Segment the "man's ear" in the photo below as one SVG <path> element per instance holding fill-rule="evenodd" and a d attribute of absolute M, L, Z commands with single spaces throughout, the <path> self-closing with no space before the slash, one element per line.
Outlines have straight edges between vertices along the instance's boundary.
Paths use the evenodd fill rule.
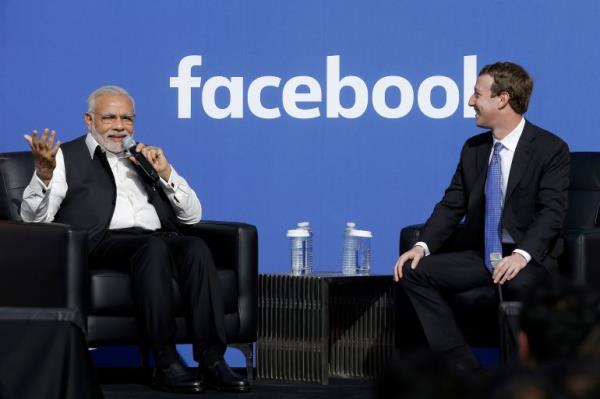
<path fill-rule="evenodd" d="M 533 366 L 534 360 L 531 354 L 528 336 L 523 331 L 519 331 L 517 335 L 518 351 L 519 359 L 523 365 L 528 366 Z"/>
<path fill-rule="evenodd" d="M 500 92 L 498 96 L 500 100 L 498 107 L 499 109 L 503 109 L 508 106 L 509 106 L 510 96 L 510 95 L 508 92 L 504 91 L 501 92 Z"/>
<path fill-rule="evenodd" d="M 88 112 L 87 111 L 84 115 L 84 119 L 89 132 L 93 131 L 91 130 L 93 121 L 91 114 Z"/>

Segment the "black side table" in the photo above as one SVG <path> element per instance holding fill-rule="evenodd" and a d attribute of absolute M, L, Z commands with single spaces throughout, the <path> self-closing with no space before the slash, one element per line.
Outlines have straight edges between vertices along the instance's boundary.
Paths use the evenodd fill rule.
<path fill-rule="evenodd" d="M 271 380 L 328 384 L 330 378 L 373 378 L 390 361 L 394 350 L 395 328 L 394 285 L 391 275 L 347 276 L 337 273 L 317 273 L 305 276 L 294 276 L 287 274 L 259 274 L 259 320 L 257 344 L 257 378 L 265 380 Z"/>

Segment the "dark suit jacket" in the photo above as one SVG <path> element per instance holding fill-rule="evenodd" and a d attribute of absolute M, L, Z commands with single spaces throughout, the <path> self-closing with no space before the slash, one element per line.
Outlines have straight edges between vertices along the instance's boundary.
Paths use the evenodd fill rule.
<path fill-rule="evenodd" d="M 544 265 L 552 270 L 556 268 L 556 259 L 563 249 L 562 233 L 567 209 L 567 191 L 569 183 L 569 150 L 567 144 L 557 136 L 526 121 L 522 135 L 517 145 L 512 164 L 505 197 L 501 223 L 515 241 L 516 247 L 528 252 L 536 263 Z M 456 171 L 449 186 L 446 190 L 443 198 L 435 207 L 424 228 L 421 240 L 427 244 L 431 253 L 443 251 L 444 244 L 452 241 L 454 248 L 459 243 L 459 248 L 483 250 L 484 211 L 485 207 L 484 189 L 489 159 L 493 140 L 492 133 L 489 131 L 470 138 L 464 144 Z M 464 228 L 456 229 L 460 221 L 464 221 Z"/>

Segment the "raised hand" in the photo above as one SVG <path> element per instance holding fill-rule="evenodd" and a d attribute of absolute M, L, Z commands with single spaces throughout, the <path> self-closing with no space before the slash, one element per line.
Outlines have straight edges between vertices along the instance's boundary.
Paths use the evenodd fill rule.
<path fill-rule="evenodd" d="M 29 143 L 33 154 L 36 173 L 39 178 L 43 181 L 45 185 L 48 185 L 52 178 L 54 170 L 56 166 L 56 155 L 61 144 L 60 140 L 54 144 L 56 133 L 54 130 L 49 131 L 47 128 L 43 130 L 41 137 L 38 138 L 38 131 L 33 129 L 31 136 L 26 134 L 24 136 L 25 140 Z"/>
<path fill-rule="evenodd" d="M 144 156 L 151 164 L 163 180 L 168 181 L 171 174 L 171 167 L 164 154 L 161 148 L 155 147 L 147 146 L 139 142 L 136 147 L 136 152 L 141 152 Z M 137 164 L 137 162 L 134 157 L 128 158 L 133 162 Z"/>

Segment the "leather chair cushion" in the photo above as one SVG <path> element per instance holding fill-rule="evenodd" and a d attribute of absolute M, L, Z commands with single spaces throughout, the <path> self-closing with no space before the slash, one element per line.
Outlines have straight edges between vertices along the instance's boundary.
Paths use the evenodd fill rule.
<path fill-rule="evenodd" d="M 600 201 L 600 153 L 596 152 L 576 152 L 571 154 L 570 169 L 569 200 L 569 205 L 567 211 L 567 220 L 566 225 L 568 229 L 573 228 L 583 229 L 596 227 L 600 226 L 600 217 L 599 213 Z"/>
<path fill-rule="evenodd" d="M 33 175 L 34 167 L 31 152 L 16 152 L 18 153 L 0 154 L 0 219 L 17 221 L 21 220 L 19 213 L 22 196 L 24 189 L 31 179 Z"/>
<path fill-rule="evenodd" d="M 587 229 L 597 227 L 600 225 L 600 217 L 599 213 L 600 203 L 600 191 L 570 190 L 568 202 L 569 206 L 567 210 L 567 228 L 572 228 Z"/>

